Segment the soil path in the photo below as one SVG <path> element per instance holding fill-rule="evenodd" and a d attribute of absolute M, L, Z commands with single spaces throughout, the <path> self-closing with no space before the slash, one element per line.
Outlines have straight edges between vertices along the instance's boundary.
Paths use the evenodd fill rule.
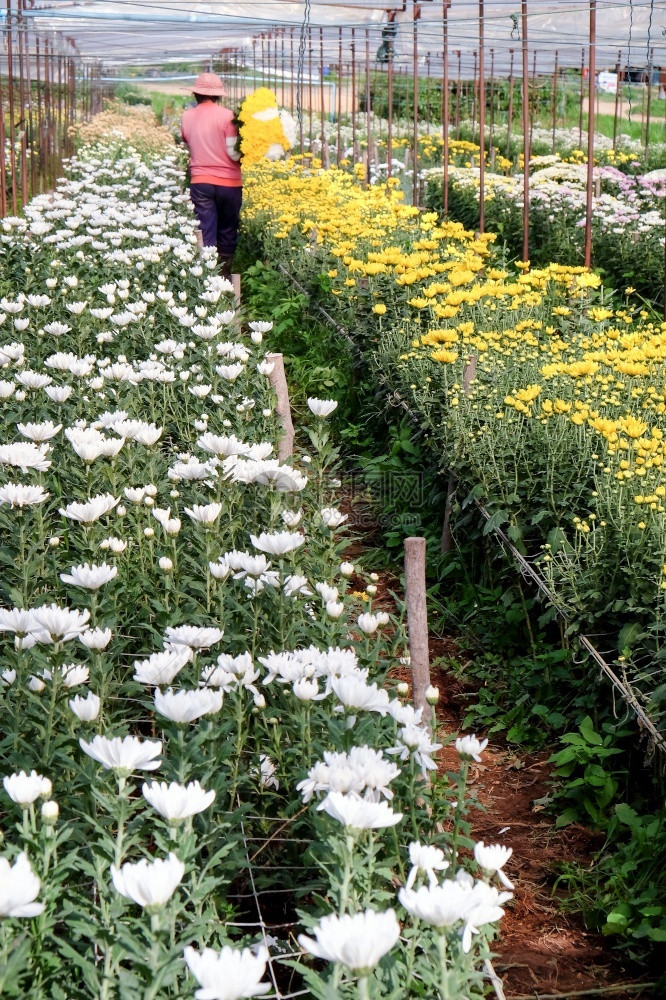
<path fill-rule="evenodd" d="M 502 922 L 500 939 L 493 946 L 498 957 L 493 962 L 503 982 L 507 1000 L 590 990 L 599 990 L 599 996 L 626 1000 L 653 996 L 649 989 L 623 991 L 617 987 L 641 982 L 636 968 L 628 969 L 605 937 L 587 931 L 578 916 L 563 913 L 553 892 L 558 864 L 567 861 L 590 862 L 604 838 L 577 824 L 556 830 L 552 818 L 538 801 L 552 792 L 551 769 L 547 762 L 551 751 L 523 754 L 494 739 L 484 751 L 481 764 L 473 764 L 470 773 L 471 787 L 481 807 L 470 816 L 474 838 L 488 843 L 502 843 L 513 848 L 514 854 L 505 870 L 516 886 L 515 898 Z M 469 702 L 469 691 L 439 668 L 433 668 L 433 681 L 441 690 L 438 716 L 442 733 L 456 733 Z M 458 769 L 458 756 L 453 743 L 439 752 L 441 770 Z M 454 656 L 458 653 L 451 640 L 432 640 L 432 654 Z"/>

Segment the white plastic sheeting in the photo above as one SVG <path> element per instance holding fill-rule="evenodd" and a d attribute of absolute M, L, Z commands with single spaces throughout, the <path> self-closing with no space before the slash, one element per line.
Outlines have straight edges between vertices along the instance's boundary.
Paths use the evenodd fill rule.
<path fill-rule="evenodd" d="M 206 3 L 187 0 L 44 0 L 26 13 L 40 31 L 59 31 L 73 37 L 84 58 L 100 60 L 108 65 L 124 63 L 153 63 L 207 58 L 223 49 L 241 49 L 246 62 L 252 63 L 253 40 L 284 27 L 286 40 L 280 44 L 288 62 L 291 58 L 290 39 L 297 44 L 306 4 L 275 0 L 253 3 L 212 0 Z M 395 5 L 379 0 L 329 0 L 312 0 L 310 22 L 314 29 L 322 28 L 325 62 L 337 62 L 340 30 L 343 34 L 343 61 L 350 61 L 351 29 L 355 32 L 356 59 L 364 62 L 366 31 L 373 63 L 386 22 L 388 9 L 396 12 L 395 65 L 409 67 L 413 64 L 415 4 L 410 0 Z M 614 66 L 619 56 L 623 66 L 666 66 L 666 0 L 597 0 L 597 66 Z M 528 0 L 528 35 L 531 65 L 536 53 L 536 71 L 547 74 L 554 66 L 556 50 L 559 66 L 581 66 L 581 49 L 588 45 L 589 3 L 584 0 Z M 487 66 L 493 49 L 496 75 L 507 76 L 512 48 L 518 70 L 520 51 L 520 0 L 485 0 L 485 45 Z M 470 77 L 473 71 L 474 52 L 478 50 L 478 0 L 451 0 L 448 16 L 451 73 Z M 432 75 L 441 74 L 443 0 L 424 0 L 417 6 L 417 49 L 421 73 L 428 64 Z M 319 30 L 313 32 L 314 61 L 319 64 Z"/>

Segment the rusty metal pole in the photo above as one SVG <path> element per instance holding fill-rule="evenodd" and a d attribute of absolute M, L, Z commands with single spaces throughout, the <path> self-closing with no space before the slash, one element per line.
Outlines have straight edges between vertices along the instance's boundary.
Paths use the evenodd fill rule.
<path fill-rule="evenodd" d="M 20 161 L 21 183 L 21 196 L 22 206 L 26 205 L 29 199 L 28 190 L 28 134 L 30 118 L 28 111 L 28 96 L 26 90 L 26 63 L 25 54 L 26 30 L 22 10 L 22 0 L 16 0 L 18 50 L 19 62 L 19 87 L 20 121 L 21 126 L 20 135 Z"/>
<path fill-rule="evenodd" d="M 654 49 L 650 48 L 649 59 L 647 70 L 647 102 L 646 119 L 645 142 L 645 159 L 647 160 L 649 150 L 652 98 L 652 81 L 653 71 Z"/>
<path fill-rule="evenodd" d="M 314 102 L 313 95 L 313 40 L 312 27 L 308 27 L 308 32 L 308 123 L 309 145 L 310 153 L 312 150 L 314 134 L 313 131 L 313 106 Z"/>
<path fill-rule="evenodd" d="M 482 234 L 485 230 L 485 128 L 486 114 L 485 99 L 486 95 L 485 84 L 485 34 L 484 11 L 484 0 L 479 0 L 478 9 L 479 55 L 479 196 L 479 229 Z"/>
<path fill-rule="evenodd" d="M 417 207 L 418 201 L 418 122 L 419 116 L 418 112 L 419 98 L 418 63 L 418 20 L 419 8 L 415 1 L 413 7 L 413 122 L 413 160 L 412 205 Z"/>
<path fill-rule="evenodd" d="M 323 28 L 319 27 L 319 61 L 320 83 L 320 102 L 321 106 L 320 111 L 321 147 L 320 153 L 323 166 L 328 166 L 328 149 L 324 155 L 324 146 L 326 145 L 325 128 L 325 98 L 324 75 L 324 59 L 323 36 Z"/>
<path fill-rule="evenodd" d="M 294 75 L 293 77 L 294 69 L 294 33 L 295 29 L 291 27 L 290 32 L 290 113 L 293 117 L 294 109 Z"/>
<path fill-rule="evenodd" d="M 495 110 L 495 89 L 494 66 L 494 48 L 490 48 L 491 61 L 490 78 L 490 113 L 489 134 L 490 154 L 493 155 L 492 150 L 494 142 Z"/>
<path fill-rule="evenodd" d="M 558 49 L 555 52 L 555 60 L 553 76 L 552 113 L 552 153 L 555 154 L 556 144 L 557 105 L 558 89 Z"/>
<path fill-rule="evenodd" d="M 585 243 L 585 253 L 584 264 L 588 269 L 591 265 L 592 204 L 594 179 L 594 146 L 595 102 L 596 48 L 596 0 L 589 0 L 590 4 L 589 17 L 589 72 L 588 105 L 587 181 L 586 194 Z"/>
<path fill-rule="evenodd" d="M 392 131 L 393 121 L 393 86 L 394 82 L 393 63 L 393 52 L 392 43 L 389 39 L 389 53 L 387 71 L 388 71 L 387 88 L 387 100 L 388 104 L 387 111 L 387 179 L 391 177 L 392 173 L 393 141 Z"/>
<path fill-rule="evenodd" d="M 456 119 L 455 123 L 456 127 L 456 135 L 457 139 L 460 139 L 461 112 L 461 88 L 462 84 L 461 77 L 461 50 L 457 50 L 457 74 L 456 97 Z"/>
<path fill-rule="evenodd" d="M 372 160 L 377 158 L 373 148 L 373 144 L 371 134 L 371 107 L 370 54 L 370 44 L 369 29 L 365 28 L 365 92 L 366 114 L 366 141 L 367 159 L 366 184 L 370 184 L 371 168 Z"/>
<path fill-rule="evenodd" d="M 449 179 L 449 120 L 450 116 L 449 101 L 449 73 L 448 50 L 448 11 L 450 4 L 450 0 L 443 0 L 443 19 L 442 23 L 443 39 L 443 70 L 442 93 L 442 147 L 443 169 L 443 216 L 448 217 L 448 205 L 449 195 L 448 191 Z"/>
<path fill-rule="evenodd" d="M 357 91 L 356 60 L 355 27 L 351 27 L 351 100 L 352 104 L 351 108 L 352 124 L 352 141 L 353 157 L 356 161 L 357 141 L 357 132 L 356 111 Z"/>
<path fill-rule="evenodd" d="M 537 51 L 533 51 L 533 63 L 531 85 L 530 116 L 530 150 L 532 146 L 533 134 L 533 130 L 538 109 L 538 97 L 537 74 Z"/>
<path fill-rule="evenodd" d="M 508 100 L 507 132 L 506 155 L 507 159 L 511 158 L 511 138 L 513 113 L 514 91 L 514 48 L 509 49 L 510 55 L 509 89 Z"/>
<path fill-rule="evenodd" d="M 15 131 L 15 105 L 13 59 L 13 13 L 11 5 L 11 0 L 7 0 L 7 64 L 8 86 L 9 134 L 10 154 L 11 198 L 12 212 L 15 216 L 18 210 L 17 191 L 16 164 Z M 3 148 L 1 155 L 5 156 Z"/>
<path fill-rule="evenodd" d="M 342 105 L 342 28 L 338 27 L 338 75 L 337 98 L 337 139 L 336 162 L 339 167 L 341 156 L 341 127 Z"/>
<path fill-rule="evenodd" d="M 619 50 L 616 68 L 617 83 L 615 95 L 614 110 L 613 139 L 613 150 L 616 150 L 617 146 L 618 113 L 619 107 L 619 100 L 621 84 L 621 50 Z"/>
<path fill-rule="evenodd" d="M 5 105 L 3 91 L 2 73 L 0 71 L 0 149 L 1 153 L 0 158 L 0 218 L 6 216 L 7 212 L 6 186 L 7 182 L 6 173 L 5 150 L 5 126 L 4 122 L 5 114 Z"/>
<path fill-rule="evenodd" d="M 582 148 L 582 137 L 583 115 L 584 91 L 585 54 L 585 49 L 583 47 L 581 53 L 580 96 L 579 119 L 579 148 Z"/>
<path fill-rule="evenodd" d="M 477 106 L 477 85 L 478 79 L 477 75 L 478 69 L 478 54 L 476 49 L 473 54 L 474 59 L 473 70 L 472 93 L 472 143 L 474 140 L 475 128 L 476 124 Z"/>
<path fill-rule="evenodd" d="M 521 0 L 522 96 L 523 157 L 524 161 L 523 176 L 523 251 L 522 258 L 525 263 L 529 260 L 529 200 L 530 196 L 529 181 L 530 157 L 529 77 L 528 29 L 527 16 L 527 0 Z"/>

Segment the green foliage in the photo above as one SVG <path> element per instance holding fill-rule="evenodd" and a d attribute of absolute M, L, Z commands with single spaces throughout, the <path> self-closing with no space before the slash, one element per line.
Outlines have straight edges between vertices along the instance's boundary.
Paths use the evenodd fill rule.
<path fill-rule="evenodd" d="M 617 775 L 605 764 L 609 759 L 623 753 L 616 740 L 621 736 L 630 735 L 631 730 L 618 731 L 607 723 L 602 726 L 602 735 L 595 731 L 592 719 L 586 715 L 578 727 L 578 733 L 567 733 L 559 738 L 564 748 L 551 756 L 548 761 L 554 764 L 554 774 L 565 781 L 557 788 L 554 799 L 558 803 L 565 804 L 566 808 L 557 817 L 556 826 L 564 826 L 580 820 L 602 828 L 607 824 L 609 806 L 615 797 L 618 787 Z"/>
<path fill-rule="evenodd" d="M 603 933 L 637 957 L 644 955 L 652 944 L 663 944 L 666 940 L 666 815 L 663 809 L 656 813 L 640 813 L 626 803 L 619 803 L 614 806 L 606 843 L 591 866 L 568 864 L 563 866 L 557 884 L 566 894 L 563 905 L 568 909 L 576 909 L 582 913 L 588 926 Z"/>

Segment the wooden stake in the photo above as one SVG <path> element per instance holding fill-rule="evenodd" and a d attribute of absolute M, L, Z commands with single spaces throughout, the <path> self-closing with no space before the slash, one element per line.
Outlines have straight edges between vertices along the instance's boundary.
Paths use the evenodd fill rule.
<path fill-rule="evenodd" d="M 269 380 L 277 396 L 276 412 L 280 420 L 284 433 L 277 445 L 277 454 L 281 462 L 293 456 L 294 429 L 291 414 L 289 395 L 284 366 L 284 359 L 282 353 L 272 353 L 267 355 L 267 360 L 274 363 L 273 369 L 269 376 Z"/>
<path fill-rule="evenodd" d="M 433 708 L 427 703 L 426 696 L 430 683 L 428 628 L 425 567 L 426 551 L 426 540 L 422 537 L 407 537 L 405 541 L 405 580 L 410 663 L 412 678 L 412 700 L 416 709 L 423 708 L 423 722 L 432 727 L 434 716 Z"/>

